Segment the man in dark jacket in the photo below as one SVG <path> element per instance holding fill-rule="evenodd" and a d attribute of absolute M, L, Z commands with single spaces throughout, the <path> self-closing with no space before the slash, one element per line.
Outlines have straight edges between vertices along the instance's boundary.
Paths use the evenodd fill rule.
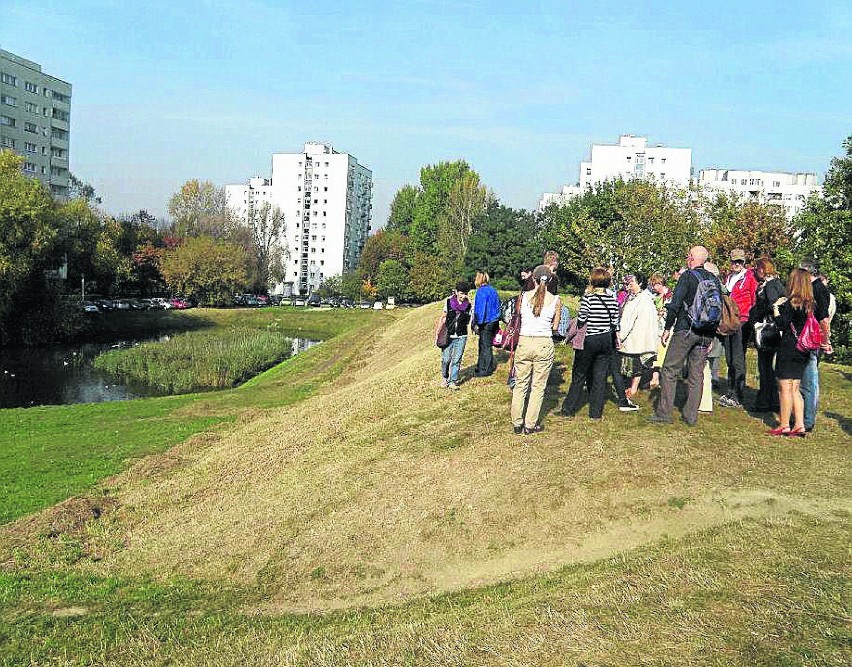
<path fill-rule="evenodd" d="M 666 306 L 667 311 L 664 331 L 661 336 L 661 343 L 668 346 L 661 372 L 660 395 L 654 415 L 648 417 L 648 421 L 654 423 L 672 423 L 672 418 L 677 380 L 688 360 L 689 371 L 688 382 L 688 397 L 683 410 L 683 420 L 690 426 L 697 424 L 697 416 L 703 388 L 703 375 L 708 350 L 716 331 L 696 331 L 690 321 L 688 311 L 696 297 L 699 281 L 714 280 L 721 295 L 721 288 L 718 278 L 703 268 L 709 254 L 704 246 L 695 246 L 689 250 L 687 257 L 687 271 L 683 272 L 678 279 L 672 299 Z"/>

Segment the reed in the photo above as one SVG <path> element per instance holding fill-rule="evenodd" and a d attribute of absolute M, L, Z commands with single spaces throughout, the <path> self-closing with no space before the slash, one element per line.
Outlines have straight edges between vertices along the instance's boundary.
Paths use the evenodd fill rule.
<path fill-rule="evenodd" d="M 126 382 L 151 387 L 174 394 L 220 389 L 236 386 L 289 357 L 292 350 L 292 339 L 281 332 L 239 327 L 222 330 L 189 332 L 176 335 L 163 342 L 146 343 L 130 349 L 110 351 L 96 357 L 94 367 Z"/>

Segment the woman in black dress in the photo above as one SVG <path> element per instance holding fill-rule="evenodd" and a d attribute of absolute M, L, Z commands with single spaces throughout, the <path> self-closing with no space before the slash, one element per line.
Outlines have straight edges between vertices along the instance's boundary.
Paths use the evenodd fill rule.
<path fill-rule="evenodd" d="M 772 435 L 787 435 L 804 437 L 806 433 L 804 422 L 804 404 L 799 388 L 810 355 L 799 351 L 796 346 L 799 334 L 804 326 L 808 315 L 813 309 L 814 301 L 810 273 L 801 269 L 794 269 L 789 278 L 786 297 L 778 298 L 773 305 L 773 314 L 775 322 L 781 334 L 781 342 L 776 356 L 775 371 L 778 384 L 780 409 L 779 414 L 780 426 L 767 432 Z M 793 428 L 790 427 L 791 412 L 794 420 Z"/>
<path fill-rule="evenodd" d="M 773 262 L 767 257 L 762 257 L 754 262 L 753 273 L 759 284 L 756 295 L 756 300 L 749 313 L 749 321 L 753 327 L 769 320 L 772 316 L 773 304 L 780 298 L 784 297 L 786 293 L 786 287 L 778 276 Z M 778 387 L 774 371 L 774 364 L 777 348 L 765 346 L 757 348 L 757 352 L 759 379 L 759 388 L 754 408 L 755 412 L 779 412 L 779 406 Z"/>

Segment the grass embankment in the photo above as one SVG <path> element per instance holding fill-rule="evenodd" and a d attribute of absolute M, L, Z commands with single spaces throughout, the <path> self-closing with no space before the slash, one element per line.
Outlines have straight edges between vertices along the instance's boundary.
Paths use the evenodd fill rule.
<path fill-rule="evenodd" d="M 127 349 L 109 351 L 95 358 L 94 367 L 123 380 L 176 394 L 228 388 L 239 384 L 289 357 L 292 351 L 292 339 L 280 332 L 239 327 L 225 331 L 197 331 L 175 335 L 167 341 L 146 343 Z"/>
<path fill-rule="evenodd" d="M 429 341 L 437 309 L 433 306 L 406 314 L 376 335 L 375 347 L 329 386 L 298 405 L 262 412 L 219 431 L 215 437 L 148 458 L 96 491 L 76 515 L 73 503 L 20 521 L 0 532 L 6 575 L 0 587 L 5 654 L 26 661 L 65 664 L 66 657 L 99 664 L 438 665 L 493 664 L 848 664 L 850 645 L 850 395 L 846 368 L 823 367 L 823 405 L 816 433 L 804 440 L 772 439 L 759 419 L 740 411 L 718 411 L 695 428 L 647 426 L 648 397 L 640 414 L 620 414 L 610 404 L 601 423 L 554 415 L 568 375 L 570 352 L 561 348 L 545 402 L 544 434 L 528 437 L 511 436 L 504 366 L 493 378 L 465 381 L 457 394 L 438 387 L 438 353 Z M 468 378 L 476 351 L 470 344 L 463 364 Z"/>
<path fill-rule="evenodd" d="M 146 313 L 124 319 L 125 313 L 115 313 L 109 325 L 112 336 L 131 335 L 140 317 L 161 315 L 145 322 L 152 332 L 167 333 L 173 325 L 181 331 L 209 327 L 212 335 L 225 335 L 234 328 L 276 332 L 282 337 L 288 335 L 329 340 L 275 367 L 235 390 L 188 396 L 151 398 L 120 402 L 0 410 L 0 524 L 81 493 L 99 481 L 126 468 L 128 462 L 164 450 L 223 421 L 232 421 L 254 412 L 299 401 L 336 376 L 360 347 L 359 338 L 388 318 L 380 313 L 356 311 L 308 311 L 284 308 L 261 310 L 196 310 L 183 313 Z"/>

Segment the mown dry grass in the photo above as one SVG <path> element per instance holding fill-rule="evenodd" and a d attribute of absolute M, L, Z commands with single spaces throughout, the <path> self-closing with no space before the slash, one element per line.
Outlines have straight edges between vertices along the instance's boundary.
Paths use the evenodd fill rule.
<path fill-rule="evenodd" d="M 609 405 L 603 423 L 547 415 L 543 435 L 525 438 L 510 434 L 505 369 L 488 380 L 470 380 L 454 395 L 438 387 L 438 352 L 430 343 L 436 305 L 405 314 L 377 335 L 371 351 L 327 389 L 299 403 L 261 413 L 226 430 L 213 443 L 184 452 L 180 464 L 151 477 L 134 469 L 108 483 L 118 508 L 92 523 L 75 568 L 98 575 L 171 577 L 175 575 L 263 588 L 271 597 L 263 608 L 277 611 L 312 611 L 385 604 L 525 576 L 571 563 L 596 561 L 633 547 L 750 517 L 778 517 L 794 510 L 821 518 L 849 510 L 849 437 L 850 393 L 839 369 L 824 369 L 825 393 L 819 431 L 808 440 L 782 441 L 765 436 L 762 422 L 741 412 L 719 412 L 696 428 L 646 426 L 643 413 L 623 415 Z M 544 408 L 556 410 L 571 355 L 563 349 Z M 464 366 L 475 360 L 475 339 L 471 339 Z"/>

